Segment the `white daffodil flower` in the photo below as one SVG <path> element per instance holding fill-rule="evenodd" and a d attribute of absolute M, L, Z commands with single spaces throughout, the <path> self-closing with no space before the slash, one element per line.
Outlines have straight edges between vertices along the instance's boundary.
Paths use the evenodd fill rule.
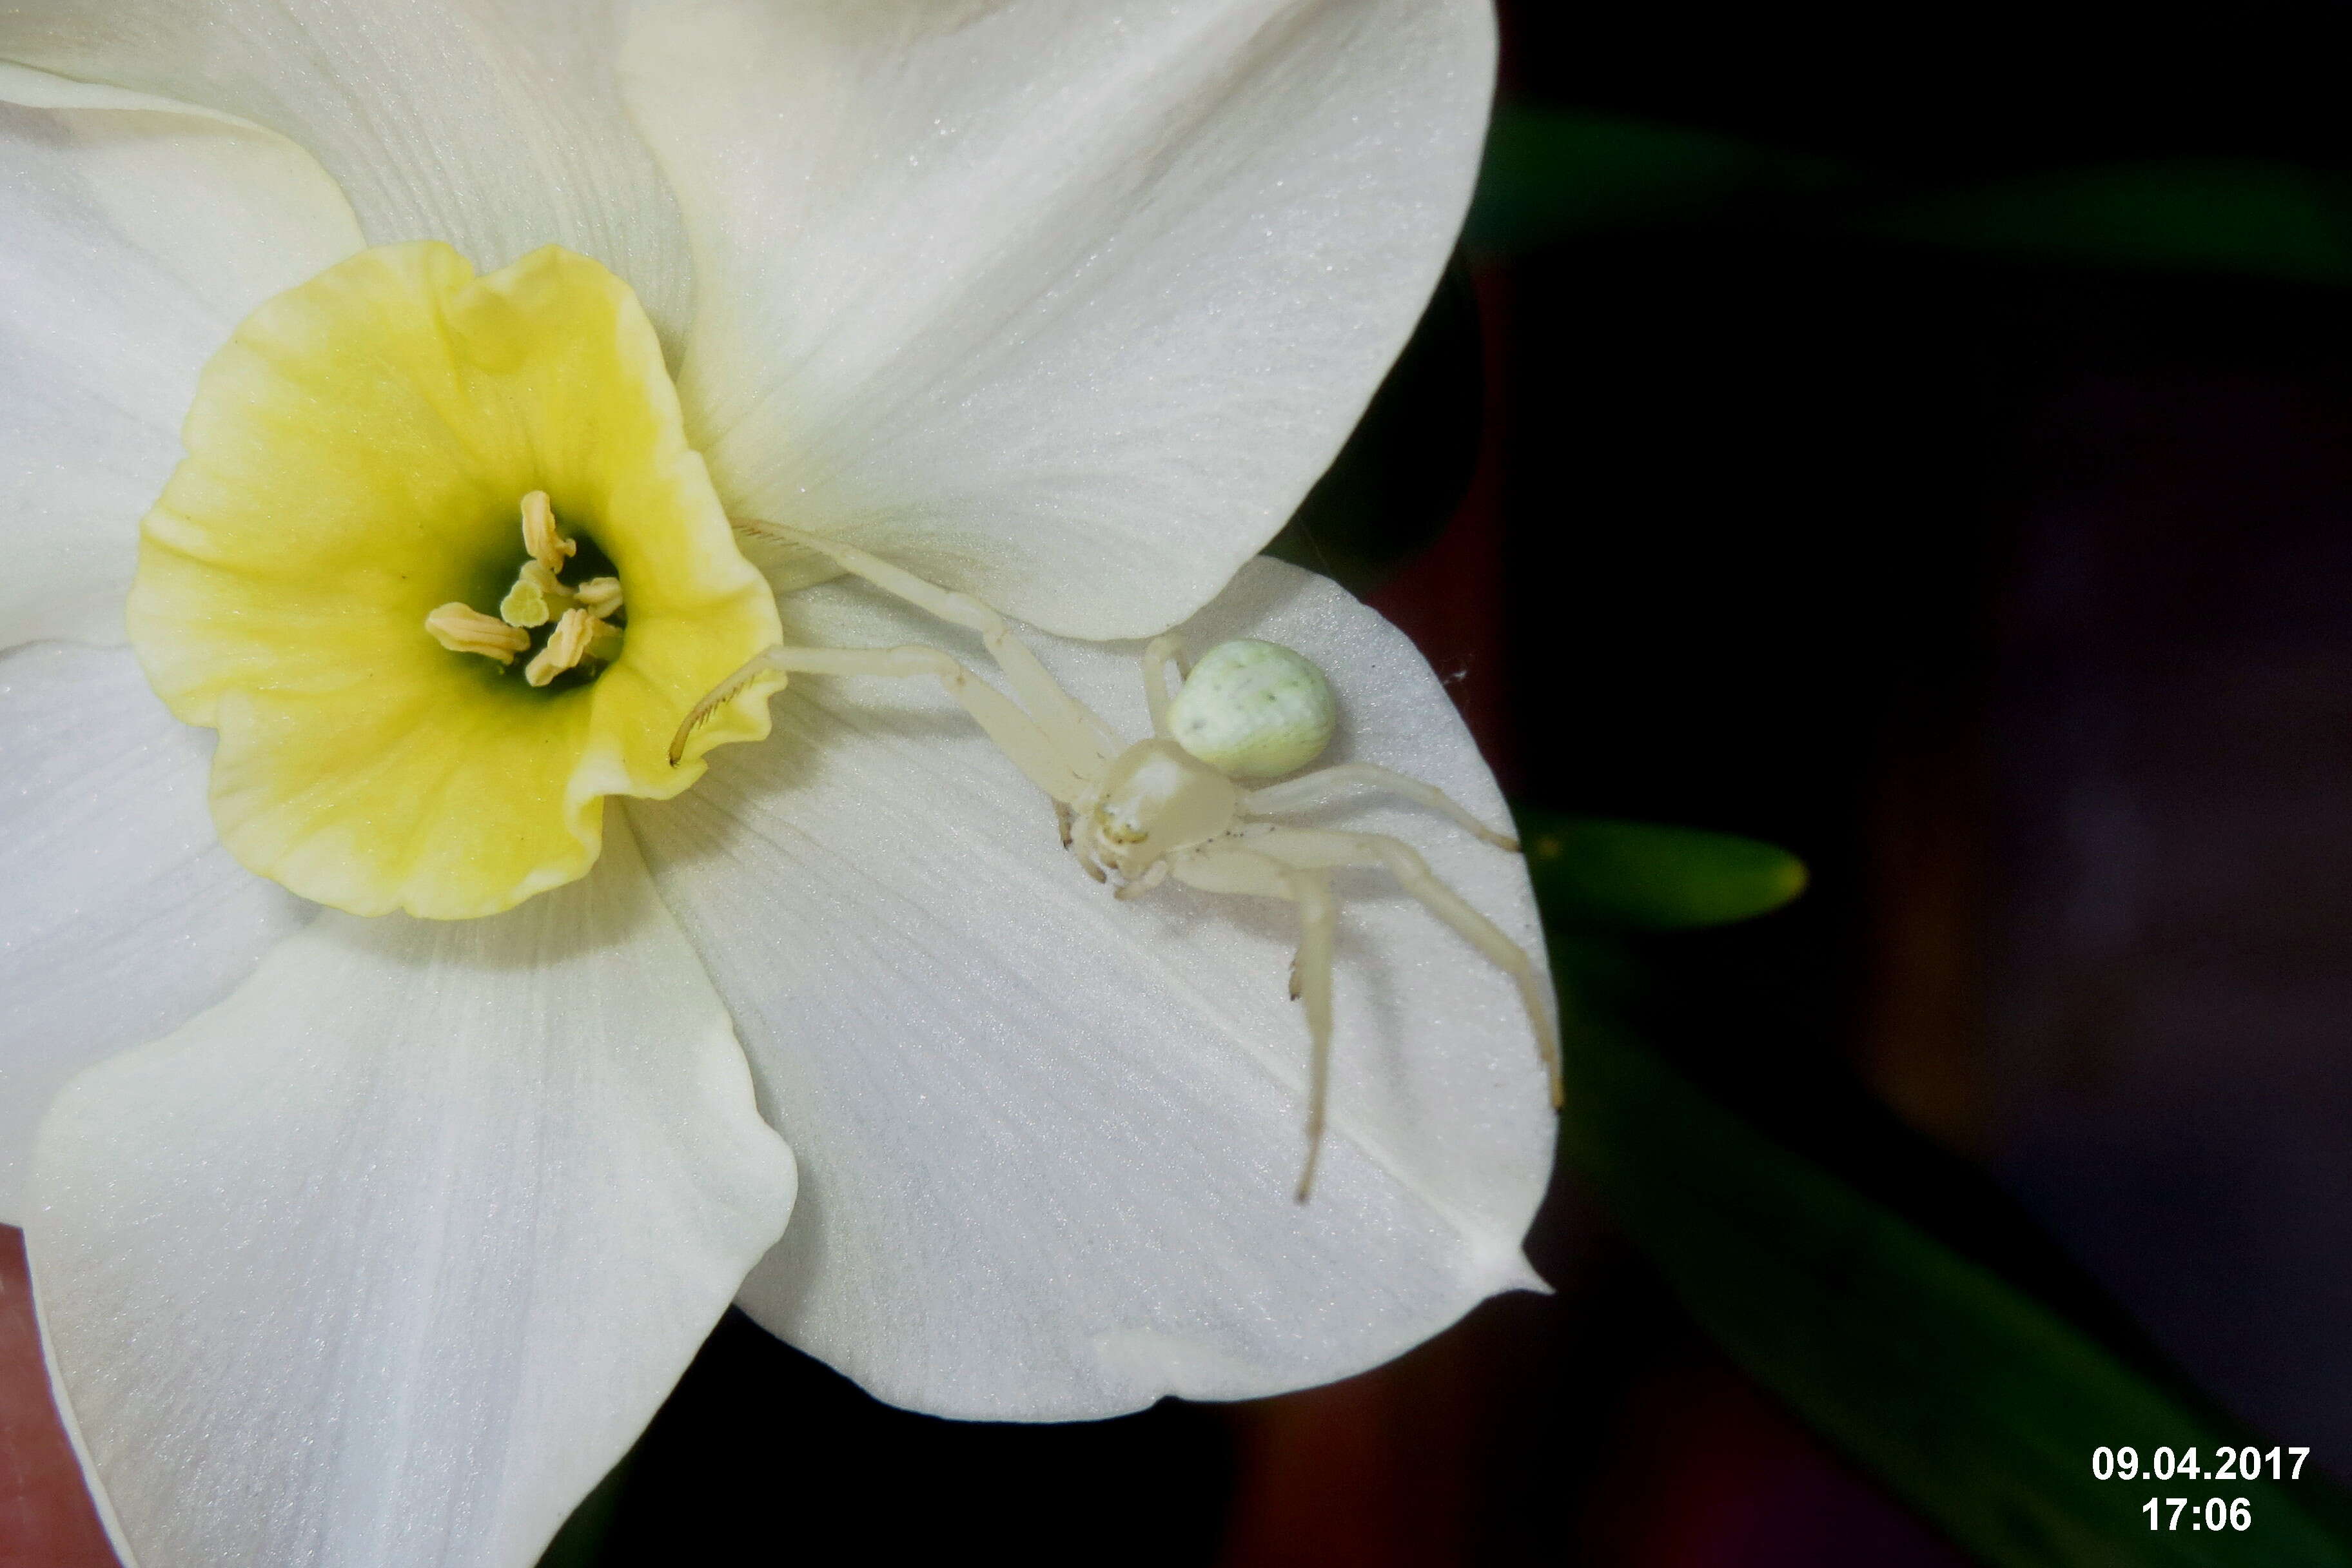
<path fill-rule="evenodd" d="M 0 12 L 0 1214 L 25 1227 L 53 1380 L 118 1549 L 134 1564 L 523 1565 L 635 1437 L 729 1302 L 898 1405 L 959 1416 L 1047 1420 L 1295 1388 L 1375 1364 L 1531 1276 L 1518 1247 L 1551 1161 L 1547 1090 L 1511 982 L 1389 886 L 1357 889 L 1341 923 L 1331 1134 L 1312 1202 L 1294 1203 L 1307 1047 L 1282 981 L 1297 928 L 1284 908 L 1175 889 L 1116 904 L 1058 848 L 1049 805 L 959 709 L 926 684 L 822 677 L 747 688 L 672 769 L 657 753 L 697 694 L 767 644 L 976 646 L 803 553 L 739 554 L 730 516 L 851 541 L 1037 626 L 1045 665 L 1115 725 L 1148 733 L 1134 640 L 1180 623 L 1196 647 L 1246 635 L 1300 649 L 1329 674 L 1348 755 L 1423 777 L 1490 822 L 1502 805 L 1437 680 L 1401 636 L 1328 583 L 1253 557 L 1331 458 L 1419 314 L 1467 202 L 1492 83 L 1493 17 L 1475 0 L 24 0 Z M 1520 863 L 1415 810 L 1368 803 L 1348 820 L 1419 842 L 1434 870 L 1523 944 L 1537 931 Z"/>

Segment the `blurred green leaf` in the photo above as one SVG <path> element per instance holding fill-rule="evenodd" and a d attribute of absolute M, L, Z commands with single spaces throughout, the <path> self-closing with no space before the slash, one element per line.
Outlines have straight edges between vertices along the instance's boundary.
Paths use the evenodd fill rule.
<path fill-rule="evenodd" d="M 2195 160 L 2051 171 L 1895 203 L 1858 221 L 1862 232 L 1920 243 L 2088 264 L 2240 272 L 2332 284 L 2352 283 L 2352 180 L 2315 171 L 2250 161 Z"/>
<path fill-rule="evenodd" d="M 1465 246 L 1475 253 L 1507 254 L 1580 233 L 1685 221 L 1763 199 L 1817 196 L 1856 183 L 1856 174 L 1836 161 L 1781 152 L 1708 132 L 1595 113 L 1504 104 L 1496 109 L 1465 232 Z"/>
<path fill-rule="evenodd" d="M 1983 1562 L 2009 1568 L 2075 1568 L 2097 1563 L 2166 1568 L 2258 1563 L 2287 1568 L 2352 1563 L 2347 1536 L 2322 1521 L 2342 1519 L 2342 1502 L 2310 1467 L 2300 1483 L 2094 1479 L 2093 1450 L 2131 1445 L 2146 1468 L 2158 1447 L 2196 1447 L 2210 1476 L 2218 1445 L 2255 1441 L 2196 1413 L 2032 1300 L 1743 1123 L 1612 1024 L 1570 1017 L 1563 1143 L 1617 1219 L 1663 1271 L 1689 1312 L 1737 1362 L 1823 1435 Z M 2148 1496 L 2249 1498 L 2253 1526 L 2242 1533 L 2147 1528 Z M 1555 961 L 1564 974 L 1622 969 L 1623 951 L 1605 938 L 1556 939 Z"/>
<path fill-rule="evenodd" d="M 1808 877 L 1801 860 L 1773 846 L 1738 837 L 1687 828 L 1566 816 L 1524 807 L 1514 807 L 1531 878 L 1546 919 L 1559 923 L 1654 931 L 1707 926 L 1745 920 L 1776 909 L 1801 893 Z"/>
<path fill-rule="evenodd" d="M 2251 159 L 2185 159 L 2039 171 L 1959 188 L 1923 193 L 1857 211 L 1879 184 L 1853 166 L 1697 130 L 1588 111 L 1498 105 L 1464 238 L 1473 254 L 1507 255 L 1571 236 L 1797 208 L 1867 235 L 1986 253 L 2093 265 L 2245 273 L 2306 282 L 2352 285 L 2352 179 L 2335 172 Z"/>

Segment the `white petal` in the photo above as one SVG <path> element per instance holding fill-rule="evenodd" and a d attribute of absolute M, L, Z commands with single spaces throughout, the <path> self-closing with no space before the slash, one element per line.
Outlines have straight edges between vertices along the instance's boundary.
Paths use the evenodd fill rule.
<path fill-rule="evenodd" d="M 1518 1247 L 1550 1168 L 1553 1122 L 1528 1027 L 1509 983 L 1380 876 L 1342 876 L 1333 1138 L 1311 1203 L 1293 1202 L 1303 1145 L 1306 1024 L 1284 993 L 1297 925 L 1290 906 L 1166 888 L 1119 904 L 1060 850 L 1051 807 L 929 683 L 804 678 L 774 702 L 775 738 L 731 751 L 688 796 L 633 813 L 660 884 L 730 1004 L 770 1116 L 800 1155 L 803 1194 L 791 1231 L 748 1282 L 741 1302 L 763 1323 L 896 1403 L 957 1416 L 1060 1419 L 1131 1410 L 1165 1393 L 1230 1399 L 1316 1383 L 1370 1366 L 1438 1330 L 1488 1293 L 1534 1282 Z M 1197 621 L 1194 649 L 1244 632 L 1299 647 L 1329 670 L 1346 717 L 1336 755 L 1380 761 L 1436 782 L 1488 820 L 1503 819 L 1498 794 L 1434 677 L 1401 634 L 1324 580 L 1262 561 Z M 1426 814 L 1371 805 L 1331 817 L 1400 835 L 1517 941 L 1538 941 L 1523 865 Z M 784 601 L 788 635 L 846 645 L 937 640 L 982 657 L 921 617 L 877 612 L 864 589 L 824 586 Z M 1139 733 L 1144 716 L 1134 649 L 1047 643 L 1043 657 L 1116 725 Z"/>
<path fill-rule="evenodd" d="M 700 291 L 681 384 L 689 426 L 731 509 L 856 541 L 1055 631 L 1082 637 L 1143 636 L 1190 614 L 1281 525 L 1334 455 L 1417 318 L 1455 237 L 1479 154 L 1493 73 L 1493 16 L 1485 0 L 1029 0 L 758 5 L 744 0 L 647 0 L 626 37 L 624 90 L 684 207 Z"/>
<path fill-rule="evenodd" d="M 23 1224 L 23 1173 L 37 1122 L 60 1085 L 88 1066 L 165 1033 L 228 994 L 269 949 L 307 921 L 314 908 L 242 868 L 219 846 L 208 814 L 205 787 L 214 735 L 178 722 L 153 696 L 130 651 L 44 644 L 0 658 L 0 1223 Z"/>
<path fill-rule="evenodd" d="M 315 155 L 348 194 L 370 243 L 442 238 L 488 271 L 546 243 L 560 243 L 606 263 L 633 285 L 657 325 L 674 344 L 691 306 L 692 276 L 675 202 L 620 108 L 612 73 L 614 26 L 610 6 L 592 0 L 26 0 L 0 13 L 0 54 L 68 74 L 206 104 L 281 132 Z"/>
<path fill-rule="evenodd" d="M 181 454 L 178 434 L 200 367 L 255 305 L 346 255 L 361 243 L 348 205 L 312 159 L 280 137 L 215 113 L 0 62 L 0 646 L 49 636 L 119 644 L 139 524 Z"/>
<path fill-rule="evenodd" d="M 569 1510 L 635 1436 L 790 1212 L 792 1157 L 756 1113 L 741 1052 L 690 949 L 652 893 L 625 826 L 614 821 L 597 874 L 492 921 L 440 923 L 328 914 L 278 949 L 232 997 L 169 1037 L 91 1069 L 62 1093 L 38 1136 L 27 1242 L 54 1374 L 123 1542 L 146 1568 L 221 1563 L 527 1568 Z"/>

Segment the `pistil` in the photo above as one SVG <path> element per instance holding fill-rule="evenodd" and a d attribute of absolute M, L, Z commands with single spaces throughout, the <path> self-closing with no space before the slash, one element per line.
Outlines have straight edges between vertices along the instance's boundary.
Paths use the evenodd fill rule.
<path fill-rule="evenodd" d="M 520 627 L 536 627 L 546 624 L 570 608 L 575 596 L 562 584 L 557 574 L 536 559 L 524 564 L 516 582 L 499 605 L 499 616 L 509 625 Z"/>

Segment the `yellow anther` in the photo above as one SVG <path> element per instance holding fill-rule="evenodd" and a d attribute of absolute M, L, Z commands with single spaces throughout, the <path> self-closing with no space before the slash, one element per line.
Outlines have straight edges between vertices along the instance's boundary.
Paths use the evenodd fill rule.
<path fill-rule="evenodd" d="M 579 605 L 599 618 L 607 618 L 621 610 L 623 603 L 622 587 L 618 577 L 607 575 L 590 579 L 581 584 L 574 595 Z"/>
<path fill-rule="evenodd" d="M 549 568 L 535 560 L 524 563 L 517 580 L 499 605 L 499 616 L 511 626 L 536 627 L 553 619 L 572 605 L 574 596 Z"/>
<path fill-rule="evenodd" d="M 530 644 L 526 632 L 499 619 L 483 614 L 460 602 L 450 602 L 431 612 L 425 620 L 425 628 L 444 647 L 451 651 L 481 655 L 507 665 Z"/>
<path fill-rule="evenodd" d="M 535 563 L 551 573 L 560 573 L 577 550 L 577 542 L 562 537 L 557 531 L 550 499 L 544 490 L 534 490 L 523 496 L 521 502 L 521 522 L 525 548 Z"/>
<path fill-rule="evenodd" d="M 576 667 L 589 655 L 595 631 L 604 624 L 585 611 L 575 607 L 565 611 L 545 645 L 526 667 L 526 679 L 531 687 L 545 687 L 559 674 Z"/>

